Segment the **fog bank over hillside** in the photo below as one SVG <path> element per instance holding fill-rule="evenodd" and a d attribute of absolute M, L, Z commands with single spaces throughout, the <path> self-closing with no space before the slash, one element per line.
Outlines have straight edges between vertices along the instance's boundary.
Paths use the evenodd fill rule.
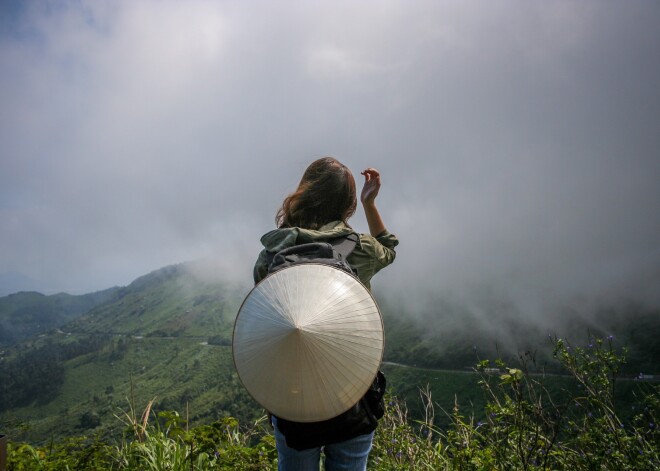
<path fill-rule="evenodd" d="M 429 331 L 463 331 L 480 330 L 491 333 L 502 341 L 514 334 L 511 327 L 515 324 L 535 329 L 544 334 L 557 333 L 565 336 L 575 320 L 586 326 L 600 327 L 602 317 L 628 317 L 632 321 L 639 312 L 660 311 L 657 289 L 660 284 L 660 279 L 651 277 L 639 280 L 640 286 L 630 286 L 600 283 L 602 278 L 596 273 L 592 279 L 587 278 L 581 283 L 569 284 L 563 279 L 547 279 L 547 273 L 542 273 L 535 279 L 532 273 L 525 279 L 500 279 L 484 277 L 465 284 L 455 279 L 445 279 L 443 273 L 436 276 L 437 284 L 433 284 L 433 274 L 413 287 L 410 278 L 399 280 L 392 276 L 382 280 L 382 284 L 374 283 L 374 291 L 378 297 L 395 303 L 401 311 Z M 659 280 L 653 286 L 649 286 L 649 279 Z M 587 336 L 585 331 L 579 335 Z"/>

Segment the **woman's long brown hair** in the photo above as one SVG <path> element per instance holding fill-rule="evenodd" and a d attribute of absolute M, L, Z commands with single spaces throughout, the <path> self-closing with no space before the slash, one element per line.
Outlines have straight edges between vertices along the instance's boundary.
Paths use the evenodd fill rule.
<path fill-rule="evenodd" d="M 277 227 L 298 227 L 315 230 L 332 221 L 342 221 L 346 223 L 354 213 L 357 205 L 355 181 L 349 169 L 339 161 L 331 157 L 325 157 L 315 161 L 308 166 L 295 192 L 286 197 L 276 216 Z"/>

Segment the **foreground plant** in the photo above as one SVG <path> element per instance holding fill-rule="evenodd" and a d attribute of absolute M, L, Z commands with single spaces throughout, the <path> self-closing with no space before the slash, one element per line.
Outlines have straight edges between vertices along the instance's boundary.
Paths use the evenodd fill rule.
<path fill-rule="evenodd" d="M 373 449 L 370 455 L 368 469 L 385 470 L 434 470 L 447 469 L 451 462 L 438 440 L 434 425 L 434 411 L 431 393 L 428 389 L 421 392 L 424 405 L 424 419 L 415 421 L 409 417 L 407 406 L 397 398 L 388 394 L 386 398 L 386 413 L 380 423 L 375 435 Z"/>
<path fill-rule="evenodd" d="M 139 419 L 132 411 L 124 414 L 124 422 L 128 430 L 132 431 L 132 435 L 113 450 L 114 469 L 138 470 L 254 470 L 269 469 L 275 460 L 276 454 L 274 440 L 264 429 L 265 416 L 260 419 L 247 429 L 239 427 L 238 421 L 232 417 L 223 418 L 209 425 L 204 425 L 189 429 L 187 420 L 183 419 L 177 412 L 168 411 L 157 414 L 158 419 L 154 425 L 149 425 L 148 421 L 151 411 L 152 400 Z"/>
<path fill-rule="evenodd" d="M 643 404 L 642 411 L 629 424 L 624 424 L 615 403 L 615 387 L 620 368 L 625 360 L 625 349 L 617 353 L 611 337 L 605 340 L 590 338 L 587 347 L 575 347 L 565 340 L 553 338 L 553 356 L 574 380 L 560 392 L 550 392 L 547 387 L 547 377 L 541 374 L 531 374 L 528 367 L 534 358 L 529 354 L 521 355 L 519 368 L 510 367 L 500 360 L 495 362 L 495 367 L 488 361 L 479 362 L 476 369 L 481 376 L 480 384 L 488 398 L 484 419 L 475 423 L 473 418 L 467 419 L 461 414 L 457 404 L 451 415 L 452 427 L 440 434 L 447 455 L 451 460 L 451 469 L 495 469 L 502 470 L 553 469 L 654 470 L 660 468 L 660 437 L 655 426 L 660 409 L 660 387 L 648 383 L 640 384 L 639 396 Z"/>
<path fill-rule="evenodd" d="M 154 401 L 150 401 L 141 415 L 137 415 L 132 405 L 118 417 L 126 427 L 127 433 L 118 445 L 110 445 L 98 439 L 91 440 L 84 437 L 72 439 L 46 447 L 36 447 L 26 444 L 10 445 L 8 471 L 110 470 L 171 471 L 235 470 L 259 470 L 276 469 L 276 451 L 273 437 L 264 427 L 265 416 L 247 428 L 241 428 L 235 418 L 227 417 L 210 424 L 189 429 L 187 423 L 177 412 L 163 412 L 156 414 L 150 409 Z"/>
<path fill-rule="evenodd" d="M 393 396 L 388 397 L 387 412 L 376 432 L 368 469 L 378 471 L 419 470 L 660 470 L 660 435 L 656 426 L 660 411 L 660 385 L 638 380 L 636 415 L 624 421 L 615 401 L 619 372 L 625 358 L 625 350 L 616 351 L 612 337 L 605 339 L 590 338 L 586 347 L 574 346 L 562 339 L 552 338 L 554 356 L 568 377 L 551 377 L 529 371 L 535 362 L 532 354 L 521 355 L 515 368 L 499 361 L 481 361 L 475 369 L 487 399 L 485 410 L 464 412 L 456 398 L 453 410 L 445 412 L 452 423 L 442 430 L 434 424 L 435 414 L 431 391 L 422 391 L 424 414 L 420 420 L 411 420 L 406 405 Z M 27 470 L 277 470 L 277 456 L 273 437 L 264 417 L 248 427 L 240 427 L 234 418 L 223 418 L 211 424 L 189 429 L 187 421 L 176 412 L 153 413 L 151 401 L 140 415 L 132 405 L 118 417 L 124 424 L 126 432 L 119 444 L 110 445 L 98 439 L 82 437 L 43 447 L 10 443 L 8 471 Z M 549 386 L 564 385 L 558 390 Z"/>
<path fill-rule="evenodd" d="M 567 416 L 565 462 L 567 466 L 583 469 L 593 469 L 599 466 L 605 469 L 660 469 L 660 436 L 655 427 L 656 419 L 660 413 L 660 387 L 654 384 L 641 383 L 639 394 L 641 400 L 642 412 L 636 416 L 628 423 L 624 423 L 619 414 L 615 402 L 615 387 L 620 368 L 625 360 L 625 350 L 619 355 L 613 347 L 613 336 L 606 339 L 591 339 L 586 347 L 574 347 L 559 338 L 555 340 L 554 355 L 577 381 L 582 392 L 572 398 L 573 411 L 578 411 Z"/>

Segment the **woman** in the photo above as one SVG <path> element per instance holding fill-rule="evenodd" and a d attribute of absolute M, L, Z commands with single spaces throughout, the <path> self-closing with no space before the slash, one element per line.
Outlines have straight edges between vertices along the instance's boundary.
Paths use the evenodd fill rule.
<path fill-rule="evenodd" d="M 356 233 L 347 223 L 357 207 L 355 181 L 349 169 L 334 158 L 324 157 L 313 162 L 305 171 L 296 191 L 286 197 L 276 216 L 277 229 L 269 232 L 261 238 L 264 249 L 260 254 L 254 268 L 255 284 L 268 274 L 268 255 L 299 244 L 330 240 Z M 318 445 L 303 449 L 294 445 L 296 424 L 280 420 L 280 428 L 277 417 L 272 417 L 278 453 L 279 469 L 283 471 L 298 470 L 318 470 L 322 450 L 325 455 L 325 469 L 329 471 L 342 470 L 365 470 L 376 425 L 370 426 Z M 370 289 L 370 280 L 380 270 L 393 262 L 396 255 L 394 249 L 398 242 L 397 238 L 387 231 L 375 203 L 381 184 L 379 172 L 371 167 L 362 172 L 364 183 L 361 194 L 361 200 L 371 234 L 358 234 L 358 240 L 354 250 L 347 256 L 347 261 L 363 284 Z M 300 430 L 322 430 L 341 420 L 341 416 L 329 421 L 301 425 Z"/>

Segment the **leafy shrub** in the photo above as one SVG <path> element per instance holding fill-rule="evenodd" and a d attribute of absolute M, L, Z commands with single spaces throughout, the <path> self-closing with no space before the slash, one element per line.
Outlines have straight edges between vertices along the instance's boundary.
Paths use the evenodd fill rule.
<path fill-rule="evenodd" d="M 514 470 L 523 469 L 587 469 L 654 470 L 660 468 L 660 437 L 655 426 L 660 409 L 660 388 L 657 384 L 640 383 L 639 396 L 642 401 L 641 412 L 628 423 L 622 421 L 614 400 L 617 375 L 625 359 L 625 350 L 618 352 L 613 348 L 613 337 L 604 340 L 591 338 L 587 347 L 576 347 L 561 339 L 553 338 L 553 356 L 574 380 L 574 387 L 564 390 L 559 394 L 549 392 L 542 376 L 529 374 L 528 365 L 533 359 L 529 354 L 521 356 L 519 368 L 513 368 L 497 360 L 494 369 L 489 361 L 482 361 L 476 366 L 481 378 L 480 384 L 487 396 L 485 419 L 477 421 L 474 416 L 464 417 L 457 404 L 451 414 L 452 426 L 445 431 L 435 430 L 439 436 L 434 448 L 445 457 L 449 469 L 473 470 L 482 469 Z M 423 429 L 433 428 L 433 423 L 426 421 Z"/>

